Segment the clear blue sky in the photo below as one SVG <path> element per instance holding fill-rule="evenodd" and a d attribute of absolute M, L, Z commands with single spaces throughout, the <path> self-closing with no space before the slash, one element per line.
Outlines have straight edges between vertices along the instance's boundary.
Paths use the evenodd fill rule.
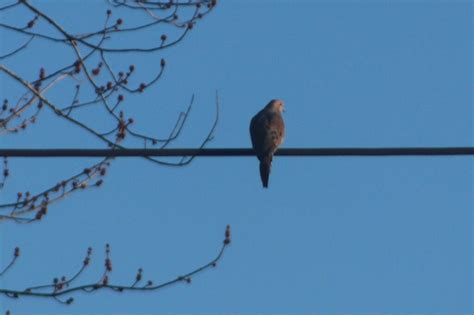
<path fill-rule="evenodd" d="M 144 276 L 157 282 L 170 279 L 210 260 L 219 250 L 226 224 L 232 225 L 233 241 L 219 267 L 194 278 L 192 285 L 179 285 L 156 293 L 119 295 L 109 292 L 75 295 L 76 303 L 68 307 L 47 299 L 25 298 L 18 301 L 0 297 L 1 310 L 11 309 L 14 314 L 209 314 L 291 314 L 473 314 L 473 157 L 464 157 L 299 158 L 275 157 L 268 191 L 261 188 L 257 158 L 199 158 L 186 168 L 162 168 L 138 159 L 115 160 L 101 189 L 78 194 L 51 208 L 44 222 L 25 226 L 1 223 L 1 261 L 6 264 L 15 245 L 22 248 L 20 263 L 0 280 L 1 287 L 31 286 L 77 270 L 89 245 L 94 247 L 93 267 L 84 276 L 85 281 L 98 278 L 102 270 L 104 243 L 112 244 L 113 282 L 132 283 L 137 267 L 144 267 Z M 250 118 L 273 97 L 285 100 L 287 135 L 283 147 L 406 146 L 473 146 L 472 55 L 472 1 L 220 1 L 215 11 L 192 30 L 192 34 L 181 44 L 154 57 L 136 61 L 138 70 L 157 67 L 162 55 L 168 61 L 165 77 L 144 95 L 127 99 L 139 127 L 164 136 L 176 115 L 185 108 L 193 92 L 197 96 L 192 116 L 176 146 L 196 147 L 207 131 L 214 114 L 214 92 L 218 88 L 221 99 L 221 118 L 216 137 L 209 147 L 250 147 L 248 128 Z M 17 191 L 38 191 L 92 163 L 93 159 L 10 160 L 12 178 L 0 195 L 1 204 L 13 199 Z M 23 135 L 0 137 L 0 147 L 98 147 L 99 143 L 78 129 L 59 122 L 47 114 Z M 80 27 L 78 16 L 97 21 L 104 11 L 101 1 L 35 2 L 72 29 Z M 19 73 L 36 73 L 38 68 L 63 56 L 49 56 L 45 45 L 39 45 L 35 59 L 12 59 L 5 63 Z M 3 100 L 15 87 L 2 76 L 0 96 Z M 1 51 L 6 51 L 11 39 L 2 32 Z M 70 95 L 55 95 L 56 102 L 70 101 Z"/>

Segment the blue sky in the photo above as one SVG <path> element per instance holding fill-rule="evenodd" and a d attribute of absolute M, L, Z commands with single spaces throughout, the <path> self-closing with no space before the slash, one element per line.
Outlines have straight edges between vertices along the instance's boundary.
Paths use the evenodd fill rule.
<path fill-rule="evenodd" d="M 20 263 L 0 280 L 1 287 L 28 286 L 76 271 L 88 246 L 94 247 L 93 267 L 84 276 L 85 281 L 98 277 L 102 271 L 104 243 L 111 243 L 114 268 L 111 279 L 120 283 L 132 282 L 137 268 L 144 267 L 146 277 L 158 282 L 171 279 L 205 262 L 218 253 L 226 224 L 232 225 L 233 241 L 219 267 L 196 277 L 191 285 L 178 285 L 155 293 L 122 295 L 109 292 L 75 295 L 76 303 L 68 307 L 49 300 L 25 298 L 18 301 L 0 297 L 1 310 L 11 309 L 14 314 L 185 314 L 231 313 L 240 314 L 471 314 L 473 310 L 473 162 L 472 157 L 275 157 L 268 191 L 261 188 L 256 158 L 200 158 L 184 168 L 159 167 L 138 159 L 115 160 L 102 188 L 77 194 L 51 208 L 43 223 L 24 226 L 1 223 L 1 262 L 7 262 L 15 245 L 22 248 Z M 221 101 L 221 117 L 215 139 L 208 147 L 250 147 L 248 128 L 251 117 L 272 98 L 282 98 L 286 104 L 285 120 L 287 132 L 284 147 L 473 146 L 472 57 L 472 3 L 468 1 L 220 1 L 215 11 L 196 26 L 183 42 L 159 55 L 136 58 L 137 70 L 150 75 L 162 56 L 168 61 L 164 78 L 145 94 L 127 98 L 130 112 L 143 130 L 164 136 L 178 113 L 185 108 L 194 92 L 196 99 L 191 118 L 175 147 L 196 147 L 206 134 L 214 116 L 214 94 L 217 88 Z M 38 191 L 92 163 L 94 159 L 10 159 L 12 177 L 0 195 L 1 204 L 13 199 L 17 191 Z M 19 135 L 1 137 L 1 147 L 99 147 L 100 142 L 45 113 L 34 127 Z M 81 28 L 76 16 L 100 20 L 105 10 L 101 1 L 35 2 L 70 29 Z M 50 56 L 46 45 L 39 43 L 35 59 L 24 55 L 4 63 L 19 73 L 32 73 L 67 56 Z M 2 75 L 0 97 L 5 98 L 17 88 Z M 2 31 L 1 50 L 6 52 L 12 39 Z M 55 93 L 56 102 L 69 102 L 71 96 Z M 117 61 L 118 66 L 128 67 L 130 61 Z"/>

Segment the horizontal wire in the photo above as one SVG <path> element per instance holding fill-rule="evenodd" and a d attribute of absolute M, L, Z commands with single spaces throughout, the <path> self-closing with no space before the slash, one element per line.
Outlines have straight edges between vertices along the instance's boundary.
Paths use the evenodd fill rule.
<path fill-rule="evenodd" d="M 35 157 L 143 157 L 147 156 L 172 157 L 192 156 L 211 157 L 226 157 L 249 156 L 255 156 L 254 150 L 249 148 L 212 148 L 196 149 L 184 148 L 162 149 L 61 149 L 0 149 L 0 156 L 9 157 L 24 157 L 28 158 Z M 346 148 L 282 148 L 277 150 L 275 156 L 431 156 L 454 155 L 474 155 L 474 147 L 387 147 L 369 148 L 350 147 Z"/>

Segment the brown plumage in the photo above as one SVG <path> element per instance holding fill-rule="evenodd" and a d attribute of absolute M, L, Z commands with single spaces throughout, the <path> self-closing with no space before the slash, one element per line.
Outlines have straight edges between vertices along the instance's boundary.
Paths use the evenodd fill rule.
<path fill-rule="evenodd" d="M 252 118 L 250 125 L 250 134 L 253 148 L 260 162 L 260 175 L 264 189 L 268 187 L 268 183 L 271 167 L 273 155 L 279 146 L 283 141 L 285 134 L 285 127 L 281 113 L 284 111 L 284 105 L 282 100 L 272 100 L 259 112 Z"/>

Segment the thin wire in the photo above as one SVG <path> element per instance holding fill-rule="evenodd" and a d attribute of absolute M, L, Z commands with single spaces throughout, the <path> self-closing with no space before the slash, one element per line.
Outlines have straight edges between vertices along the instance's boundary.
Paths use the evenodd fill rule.
<path fill-rule="evenodd" d="M 149 157 L 153 156 L 166 157 L 179 157 L 188 156 L 211 157 L 224 157 L 255 156 L 255 152 L 249 148 L 205 148 L 201 149 L 179 148 L 173 149 L 0 149 L 0 156 L 9 157 L 22 157 L 26 158 L 51 157 Z M 377 148 L 282 148 L 277 150 L 275 156 L 435 156 L 458 155 L 474 155 L 474 147 L 381 147 Z"/>

